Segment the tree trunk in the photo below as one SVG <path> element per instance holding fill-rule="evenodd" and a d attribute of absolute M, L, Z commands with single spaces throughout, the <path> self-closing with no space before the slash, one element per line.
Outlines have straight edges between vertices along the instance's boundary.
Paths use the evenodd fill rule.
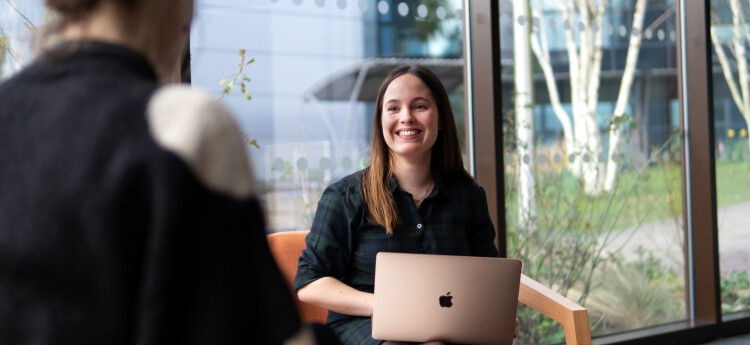
<path fill-rule="evenodd" d="M 597 121 L 597 116 L 603 44 L 603 21 L 608 1 L 570 0 L 555 1 L 558 6 L 563 20 L 569 66 L 572 111 L 569 118 L 567 112 L 562 108 L 550 61 L 548 48 L 546 44 L 546 34 L 541 1 L 537 1 L 540 19 L 539 42 L 535 39 L 530 43 L 544 75 L 553 109 L 562 126 L 565 139 L 566 152 L 571 159 L 567 167 L 573 175 L 581 179 L 586 193 L 594 195 L 611 190 L 617 171 L 617 166 L 612 158 L 613 152 L 605 156 L 602 147 L 603 139 Z M 641 43 L 642 31 L 646 0 L 637 0 L 633 16 L 633 32 L 630 40 L 627 59 L 614 116 L 622 116 L 628 103 Z M 610 130 L 609 143 L 610 151 L 618 149 L 621 132 Z"/>
<path fill-rule="evenodd" d="M 623 131 L 625 111 L 630 97 L 633 82 L 643 35 L 642 32 L 646 6 L 646 0 L 637 0 L 633 15 L 633 21 L 627 56 L 619 93 L 612 118 L 612 124 L 609 129 L 609 147 L 606 159 L 607 163 L 606 172 L 606 176 L 604 180 L 604 191 L 608 192 L 612 190 L 618 168 L 615 154 L 619 151 L 620 139 Z"/>
<path fill-rule="evenodd" d="M 563 138 L 565 145 L 565 152 L 574 152 L 574 139 L 573 128 L 569 114 L 564 109 L 561 104 L 560 99 L 559 92 L 552 68 L 547 42 L 546 25 L 544 20 L 539 20 L 539 38 L 533 37 L 530 40 L 531 48 L 543 73 L 547 88 L 553 112 L 558 120 L 561 124 L 563 132 Z M 537 1 L 537 10 L 536 17 L 543 19 L 541 1 Z"/>
<path fill-rule="evenodd" d="M 528 0 L 517 0 L 513 2 L 514 24 L 514 56 L 515 72 L 514 76 L 516 95 L 515 107 L 516 119 L 516 131 L 518 140 L 519 168 L 518 172 L 519 176 L 519 223 L 530 231 L 536 230 L 535 184 L 534 169 L 535 164 L 534 141 L 533 83 L 532 83 L 530 40 L 532 21 L 530 14 Z"/>
<path fill-rule="evenodd" d="M 738 77 L 741 91 L 742 103 L 741 111 L 746 123 L 746 127 L 750 128 L 750 78 L 748 78 L 748 73 L 747 56 L 745 46 L 748 36 L 742 37 L 743 31 L 747 36 L 747 31 L 745 31 L 746 19 L 742 8 L 738 0 L 731 0 L 730 5 L 733 15 L 733 36 L 734 52 L 738 67 Z M 750 139 L 748 142 L 750 148 Z"/>
<path fill-rule="evenodd" d="M 733 34 L 732 45 L 733 49 L 729 49 L 737 62 L 739 87 L 735 81 L 732 73 L 732 69 L 725 52 L 722 44 L 717 36 L 713 26 L 710 29 L 710 36 L 716 52 L 718 60 L 722 68 L 722 71 L 733 99 L 744 119 L 749 131 L 750 129 L 750 79 L 748 75 L 748 68 L 746 58 L 746 50 L 744 44 L 748 37 L 742 37 L 743 30 L 745 21 L 744 14 L 738 0 L 730 0 L 730 9 L 733 16 Z M 750 149 L 750 134 L 748 137 L 748 146 Z"/>

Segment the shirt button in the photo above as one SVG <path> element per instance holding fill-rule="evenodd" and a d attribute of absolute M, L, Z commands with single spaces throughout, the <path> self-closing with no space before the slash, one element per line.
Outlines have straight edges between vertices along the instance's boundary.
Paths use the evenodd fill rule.
<path fill-rule="evenodd" d="M 419 224 L 417 224 L 417 228 L 420 229 L 423 227 L 421 223 Z"/>

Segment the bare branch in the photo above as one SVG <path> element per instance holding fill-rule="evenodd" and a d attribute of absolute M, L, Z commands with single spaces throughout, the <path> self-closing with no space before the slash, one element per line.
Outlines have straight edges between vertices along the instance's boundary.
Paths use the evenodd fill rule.
<path fill-rule="evenodd" d="M 646 0 L 637 0 L 635 6 L 633 17 L 633 33 L 631 33 L 626 60 L 625 67 L 622 74 L 623 75 L 613 115 L 613 119 L 623 116 L 629 99 L 637 65 L 638 57 L 643 37 L 642 29 L 646 10 Z M 622 126 L 612 126 L 609 130 L 609 143 L 606 174 L 604 182 L 604 190 L 610 191 L 614 185 L 614 181 L 616 174 L 616 163 L 613 157 L 619 145 L 619 141 L 622 134 Z"/>
<path fill-rule="evenodd" d="M 578 52 L 574 36 L 572 31 L 574 26 L 573 20 L 571 18 L 570 11 L 573 6 L 569 9 L 567 0 L 562 0 L 560 8 L 562 17 L 564 22 L 568 23 L 566 29 L 565 27 L 566 44 L 569 62 L 570 79 L 571 89 L 571 100 L 573 104 L 577 104 L 580 100 L 579 92 L 576 85 L 580 85 L 579 64 Z"/>
<path fill-rule="evenodd" d="M 548 43 L 547 36 L 546 25 L 544 19 L 544 13 L 542 4 L 542 0 L 537 0 L 537 8 L 539 20 L 539 36 L 541 43 L 541 47 L 543 55 L 544 53 L 544 58 L 549 61 L 550 60 Z"/>
<path fill-rule="evenodd" d="M 591 79 L 588 92 L 591 99 L 598 100 L 598 92 L 600 84 L 600 80 L 601 64 L 603 52 L 603 19 L 607 4 L 607 0 L 604 0 L 600 2 L 595 15 L 595 24 L 598 29 L 595 33 L 596 40 L 594 44 L 594 53 L 591 74 Z"/>
<path fill-rule="evenodd" d="M 25 65 L 21 59 L 15 54 L 11 47 L 9 43 L 9 39 L 2 28 L 0 26 L 0 38 L 6 38 L 5 42 L 0 42 L 5 50 L 18 65 L 23 66 Z"/>
<path fill-rule="evenodd" d="M 739 109 L 741 113 L 744 113 L 743 103 L 739 94 L 736 83 L 733 77 L 731 67 L 724 52 L 723 46 L 719 43 L 715 33 L 714 27 L 711 27 L 710 31 L 711 35 L 711 39 L 713 44 L 726 81 L 733 99 L 735 103 Z"/>
<path fill-rule="evenodd" d="M 33 27 L 35 28 L 35 26 L 32 21 L 16 8 L 10 0 L 6 0 L 6 1 L 12 9 L 24 19 L 26 23 L 27 23 Z"/>
<path fill-rule="evenodd" d="M 645 30 L 651 29 L 652 30 L 659 26 L 661 24 L 668 19 L 668 18 L 676 13 L 676 4 L 673 4 L 670 8 L 665 11 L 662 15 L 655 20 L 649 25 L 647 26 Z"/>
<path fill-rule="evenodd" d="M 742 10 L 739 0 L 730 0 L 730 5 L 733 15 L 733 40 L 736 62 L 737 60 L 738 72 L 738 81 L 740 89 L 742 104 L 741 109 L 747 110 L 750 109 L 750 87 L 748 77 L 748 68 L 746 58 L 745 39 L 743 39 L 741 26 L 743 25 Z"/>
<path fill-rule="evenodd" d="M 551 103 L 554 113 L 561 124 L 563 129 L 563 134 L 566 145 L 566 149 L 570 154 L 574 150 L 573 143 L 574 136 L 571 121 L 569 115 L 563 108 L 560 101 L 559 93 L 554 75 L 548 55 L 545 55 L 540 49 L 540 45 L 536 38 L 532 36 L 531 43 L 531 50 L 537 58 L 537 60 L 543 72 Z"/>

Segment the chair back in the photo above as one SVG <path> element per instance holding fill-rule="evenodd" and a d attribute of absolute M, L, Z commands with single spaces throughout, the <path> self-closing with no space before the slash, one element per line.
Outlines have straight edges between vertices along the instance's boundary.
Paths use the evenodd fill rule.
<path fill-rule="evenodd" d="M 320 323 L 325 324 L 327 316 L 327 310 L 317 306 L 300 301 L 293 289 L 293 283 L 297 270 L 298 260 L 303 250 L 306 246 L 304 239 L 309 230 L 281 232 L 267 235 L 268 243 L 272 254 L 283 276 L 287 283 L 298 310 L 302 323 Z"/>
<path fill-rule="evenodd" d="M 592 345 L 588 316 L 586 309 L 526 276 L 522 274 L 519 295 L 519 301 L 562 324 L 564 328 L 566 345 Z M 293 281 L 296 274 L 298 259 L 306 245 L 304 239 L 310 230 L 302 230 L 269 234 L 267 237 L 270 249 L 282 274 L 286 281 L 294 299 L 302 322 L 325 323 L 327 316 L 327 310 L 314 305 L 301 302 L 293 291 Z"/>

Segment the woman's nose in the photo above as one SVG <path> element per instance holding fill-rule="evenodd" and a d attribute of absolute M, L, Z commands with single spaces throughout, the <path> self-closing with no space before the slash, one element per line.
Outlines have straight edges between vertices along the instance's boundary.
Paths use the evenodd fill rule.
<path fill-rule="evenodd" d="M 407 109 L 403 111 L 400 118 L 400 123 L 413 123 L 415 120 L 411 110 Z"/>

